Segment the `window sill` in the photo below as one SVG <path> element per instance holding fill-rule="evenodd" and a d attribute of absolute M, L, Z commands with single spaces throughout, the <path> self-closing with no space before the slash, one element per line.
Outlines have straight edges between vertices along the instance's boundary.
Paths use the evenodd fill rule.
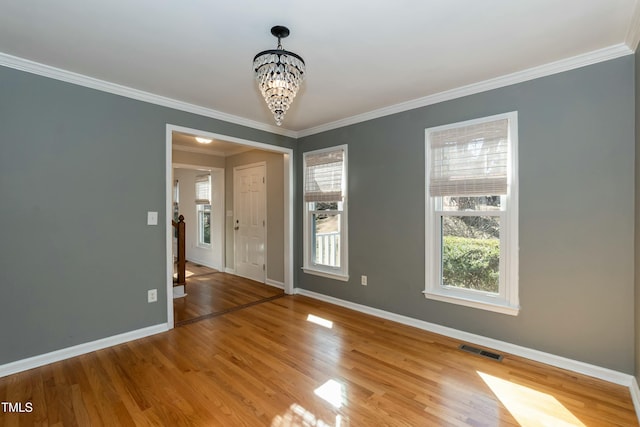
<path fill-rule="evenodd" d="M 302 269 L 305 273 L 319 276 L 337 280 L 345 282 L 349 280 L 349 276 L 339 273 L 330 272 L 322 270 L 313 269 L 308 267 L 303 267 Z"/>
<path fill-rule="evenodd" d="M 491 302 L 481 301 L 469 298 L 456 297 L 448 295 L 437 293 L 430 291 L 423 291 L 425 298 L 475 308 L 486 310 L 509 315 L 516 316 L 519 314 L 520 306 L 513 306 L 501 300 L 496 300 L 496 302 Z"/>

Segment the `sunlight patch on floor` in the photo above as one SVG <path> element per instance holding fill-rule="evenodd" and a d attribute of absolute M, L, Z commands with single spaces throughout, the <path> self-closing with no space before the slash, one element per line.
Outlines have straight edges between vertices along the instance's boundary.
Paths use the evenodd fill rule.
<path fill-rule="evenodd" d="M 345 391 L 343 385 L 336 380 L 330 379 L 321 386 L 314 390 L 314 393 L 332 405 L 336 409 L 341 408 L 344 402 L 344 397 Z"/>
<path fill-rule="evenodd" d="M 585 427 L 585 425 L 554 397 L 548 394 L 481 372 L 477 371 L 479 375 L 495 395 L 521 426 L 580 426 Z"/>
<path fill-rule="evenodd" d="M 307 318 L 307 321 L 317 324 L 326 328 L 331 329 L 333 326 L 333 322 L 324 318 L 310 314 L 309 314 Z"/>
<path fill-rule="evenodd" d="M 298 404 L 294 403 L 289 408 L 283 415 L 279 415 L 274 418 L 271 424 L 271 427 L 297 427 L 301 426 L 308 427 L 341 427 L 342 425 L 340 414 L 336 416 L 336 424 L 332 425 L 316 417 L 315 415 Z"/>

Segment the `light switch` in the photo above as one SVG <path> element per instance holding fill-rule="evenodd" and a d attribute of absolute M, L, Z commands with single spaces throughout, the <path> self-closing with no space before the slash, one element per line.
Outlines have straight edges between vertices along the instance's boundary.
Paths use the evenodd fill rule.
<path fill-rule="evenodd" d="M 150 211 L 148 212 L 147 213 L 147 225 L 157 225 L 158 223 L 158 212 L 154 212 Z"/>

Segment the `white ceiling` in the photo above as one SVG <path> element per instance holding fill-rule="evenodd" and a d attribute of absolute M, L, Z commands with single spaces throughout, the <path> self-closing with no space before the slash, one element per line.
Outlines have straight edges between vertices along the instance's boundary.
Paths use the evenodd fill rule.
<path fill-rule="evenodd" d="M 201 143 L 196 140 L 197 133 L 192 134 L 174 131 L 172 134 L 172 146 L 174 150 L 198 153 L 207 154 L 222 157 L 226 157 L 231 156 L 255 149 L 253 147 L 233 142 L 225 141 L 208 137 L 204 137 L 212 141 L 208 143 Z"/>
<path fill-rule="evenodd" d="M 563 60 L 596 52 L 630 53 L 636 48 L 640 24 L 638 0 L 325 0 L 318 2 L 299 0 L 135 0 L 0 0 L 0 52 L 6 54 L 0 64 L 7 65 L 7 56 L 21 58 L 185 103 L 210 115 L 228 115 L 232 119 L 271 126 L 275 123 L 257 89 L 252 70 L 252 59 L 257 52 L 277 46 L 269 31 L 274 24 L 290 27 L 291 36 L 283 40 L 283 47 L 304 57 L 307 65 L 307 78 L 281 128 L 294 135 L 353 117 Z"/>

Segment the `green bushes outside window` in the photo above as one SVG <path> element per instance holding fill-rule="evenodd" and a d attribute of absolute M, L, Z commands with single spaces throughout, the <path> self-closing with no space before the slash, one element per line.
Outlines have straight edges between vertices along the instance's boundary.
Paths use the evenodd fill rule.
<path fill-rule="evenodd" d="M 448 286 L 458 287 L 495 293 L 499 292 L 499 269 L 500 251 L 499 238 L 472 238 L 452 236 L 443 236 L 442 261 L 443 285 Z"/>

